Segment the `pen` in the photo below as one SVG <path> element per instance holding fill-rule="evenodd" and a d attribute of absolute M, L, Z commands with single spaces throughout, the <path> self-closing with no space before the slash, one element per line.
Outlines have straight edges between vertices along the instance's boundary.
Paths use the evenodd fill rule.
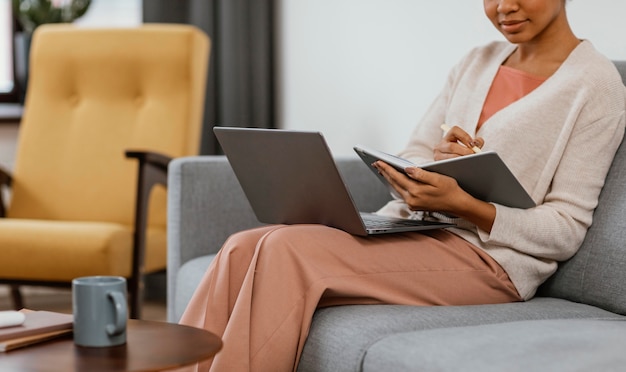
<path fill-rule="evenodd" d="M 451 128 L 446 124 L 442 124 L 440 127 L 444 132 L 448 132 Z M 481 153 L 482 151 L 479 147 L 475 146 L 471 147 L 471 148 L 474 153 Z"/>

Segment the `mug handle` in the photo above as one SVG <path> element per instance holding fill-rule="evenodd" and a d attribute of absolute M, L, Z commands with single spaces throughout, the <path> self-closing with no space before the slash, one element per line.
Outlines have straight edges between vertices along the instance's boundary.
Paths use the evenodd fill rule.
<path fill-rule="evenodd" d="M 109 336 L 113 336 L 121 334 L 125 330 L 126 326 L 127 314 L 127 305 L 126 298 L 121 292 L 117 291 L 107 291 L 107 297 L 112 300 L 115 308 L 115 324 L 108 324 L 106 327 L 106 331 Z"/>

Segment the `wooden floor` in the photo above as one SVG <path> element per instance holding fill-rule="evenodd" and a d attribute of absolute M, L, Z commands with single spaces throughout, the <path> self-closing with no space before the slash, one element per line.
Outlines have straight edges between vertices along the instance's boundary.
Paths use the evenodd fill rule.
<path fill-rule="evenodd" d="M 64 313 L 72 313 L 72 301 L 70 289 L 56 289 L 36 287 L 22 287 L 22 291 L 26 308 L 33 310 L 42 310 L 59 312 Z M 162 301 L 153 300 L 144 302 L 141 318 L 145 320 L 162 321 L 166 321 L 166 304 Z M 0 310 L 11 310 L 13 309 L 8 286 L 0 285 Z"/>

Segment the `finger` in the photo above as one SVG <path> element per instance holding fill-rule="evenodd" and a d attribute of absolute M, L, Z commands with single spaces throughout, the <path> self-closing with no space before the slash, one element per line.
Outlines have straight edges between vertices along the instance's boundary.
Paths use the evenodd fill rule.
<path fill-rule="evenodd" d="M 452 141 L 456 142 L 457 141 L 468 147 L 473 147 L 470 145 L 473 140 L 472 136 L 471 136 L 465 131 L 459 127 L 458 126 L 454 126 L 451 130 L 446 133 L 446 137 L 450 139 L 451 143 Z"/>
<path fill-rule="evenodd" d="M 475 146 L 480 149 L 482 149 L 485 143 L 484 139 L 481 137 L 476 137 L 472 142 L 473 146 Z"/>
<path fill-rule="evenodd" d="M 425 184 L 430 185 L 434 185 L 436 181 L 435 178 L 437 177 L 433 173 L 417 167 L 407 167 L 405 170 L 406 174 L 413 180 Z"/>
<path fill-rule="evenodd" d="M 440 160 L 452 158 L 460 156 L 469 155 L 473 153 L 473 150 L 455 141 L 453 142 L 444 142 L 439 144 L 435 149 L 435 160 Z"/>
<path fill-rule="evenodd" d="M 474 144 L 475 139 L 464 130 L 458 126 L 454 126 L 447 131 L 444 137 L 445 140 L 451 143 L 459 142 L 471 151 L 465 151 L 465 149 L 459 149 L 455 147 L 454 149 L 456 153 L 467 155 L 476 151 L 470 150 L 477 144 Z M 481 146 L 476 146 L 479 148 Z"/>
<path fill-rule="evenodd" d="M 394 168 L 386 163 L 382 161 L 378 161 L 374 164 L 378 171 L 396 191 L 401 194 L 405 194 L 408 186 L 410 182 L 409 177 L 405 174 L 398 171 Z"/>

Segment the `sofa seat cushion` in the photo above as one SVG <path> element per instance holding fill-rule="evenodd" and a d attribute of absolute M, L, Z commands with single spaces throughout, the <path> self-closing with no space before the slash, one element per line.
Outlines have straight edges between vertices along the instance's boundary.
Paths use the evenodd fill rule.
<path fill-rule="evenodd" d="M 347 371 L 354 372 L 354 366 L 360 366 L 368 349 L 379 340 L 397 333 L 423 330 L 540 319 L 573 318 L 622 318 L 619 315 L 591 306 L 554 298 L 536 298 L 527 302 L 506 304 L 488 305 L 432 307 L 418 307 L 394 305 L 361 305 L 339 306 L 320 309 L 316 311 L 311 329 L 300 360 L 298 371 L 334 372 Z M 380 370 L 395 370 L 390 368 Z"/>
<path fill-rule="evenodd" d="M 572 319 L 526 321 L 401 333 L 381 339 L 369 348 L 364 358 L 362 370 L 366 372 L 391 371 L 524 371 L 615 371 L 622 370 L 626 364 L 626 354 L 623 349 L 626 344 L 626 320 Z"/>

